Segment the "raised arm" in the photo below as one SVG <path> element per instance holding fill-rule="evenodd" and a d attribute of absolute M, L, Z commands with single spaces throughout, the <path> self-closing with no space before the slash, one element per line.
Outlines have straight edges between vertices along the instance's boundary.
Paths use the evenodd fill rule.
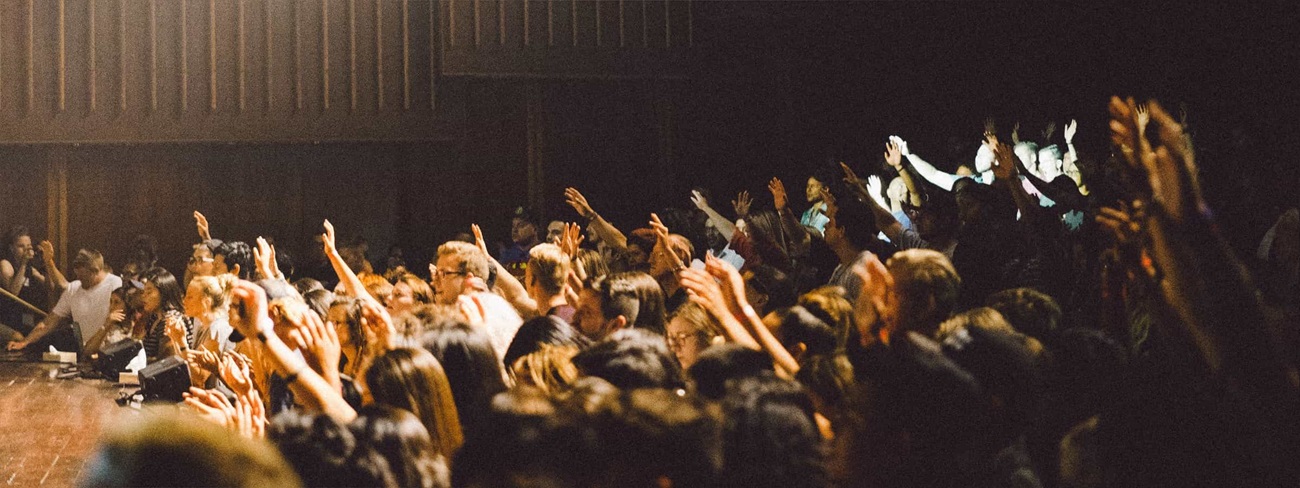
<path fill-rule="evenodd" d="M 699 210 L 705 212 L 709 219 L 728 242 L 730 242 L 736 230 L 735 223 L 727 219 L 711 207 L 707 199 L 698 191 L 692 190 L 691 195 L 691 200 Z M 743 198 L 737 197 L 742 201 L 747 200 L 747 194 Z M 744 206 L 748 209 L 748 203 Z"/>
<path fill-rule="evenodd" d="M 48 277 L 47 284 L 53 292 L 60 293 L 67 288 L 68 282 L 63 274 L 58 268 L 54 260 L 54 249 L 52 243 L 48 240 L 44 240 L 39 244 Z"/>
<path fill-rule="evenodd" d="M 870 179 L 870 186 L 874 187 L 874 192 L 869 190 L 868 194 L 872 197 L 865 202 L 871 210 L 873 214 L 878 227 L 891 242 L 898 243 L 904 229 L 902 225 L 883 203 L 883 199 L 878 199 L 871 193 L 878 193 L 881 185 L 879 178 L 873 175 Z M 886 143 L 885 159 L 892 166 L 901 165 L 901 154 L 899 146 L 892 141 Z"/>
<path fill-rule="evenodd" d="M 357 276 L 343 260 L 337 249 L 334 226 L 326 219 L 323 224 L 324 232 L 322 236 L 322 243 L 325 254 L 328 258 L 346 292 L 359 299 L 368 300 L 375 300 L 368 292 Z"/>
<path fill-rule="evenodd" d="M 594 231 L 606 245 L 619 252 L 627 250 L 627 239 L 624 234 L 598 214 L 588 203 L 584 196 L 576 188 L 567 188 L 565 192 L 566 202 L 581 216 L 589 220 Z"/>
<path fill-rule="evenodd" d="M 940 171 L 931 164 L 925 161 L 917 155 L 902 149 L 906 147 L 906 141 L 896 136 L 891 136 L 891 141 L 897 145 L 902 153 L 911 163 L 913 167 L 919 175 L 931 183 L 947 191 L 951 191 L 954 184 L 960 177 L 956 175 Z"/>
<path fill-rule="evenodd" d="M 509 302 L 524 319 L 532 318 L 538 315 L 538 303 L 530 297 L 524 285 L 487 252 L 487 246 L 480 227 L 476 224 L 472 224 L 471 229 L 477 245 L 488 261 L 490 266 L 494 267 L 496 271 L 496 278 L 495 285 L 501 296 Z"/>
<path fill-rule="evenodd" d="M 920 207 L 923 203 L 922 194 L 918 185 L 912 173 L 915 169 L 915 163 L 910 171 L 903 163 L 901 156 L 892 160 L 887 158 L 887 163 L 897 171 L 907 188 L 909 197 L 909 204 L 914 207 Z M 909 153 L 907 149 L 906 142 L 896 136 L 890 136 L 891 143 L 897 146 L 901 155 L 908 157 Z M 951 191 L 951 185 L 947 188 Z"/>

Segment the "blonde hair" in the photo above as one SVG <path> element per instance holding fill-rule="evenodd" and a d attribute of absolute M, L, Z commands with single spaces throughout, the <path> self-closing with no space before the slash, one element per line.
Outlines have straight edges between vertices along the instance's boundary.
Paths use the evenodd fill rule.
<path fill-rule="evenodd" d="M 694 334 L 699 341 L 701 349 L 708 347 L 714 338 L 723 334 L 723 328 L 716 318 L 709 313 L 700 305 L 694 302 L 687 301 L 676 310 L 669 321 L 680 319 L 691 325 Z"/>
<path fill-rule="evenodd" d="M 228 309 L 235 278 L 233 275 L 227 274 L 212 276 L 196 276 L 192 278 L 190 286 L 198 285 L 203 296 L 210 301 L 209 311 L 222 311 Z"/>
<path fill-rule="evenodd" d="M 487 258 L 480 249 L 473 244 L 459 241 L 449 241 L 439 246 L 437 253 L 437 258 L 447 255 L 454 256 L 456 269 L 452 271 L 470 273 L 477 277 L 487 278 L 489 271 Z"/>
<path fill-rule="evenodd" d="M 567 389 L 579 376 L 579 372 L 570 360 L 579 353 L 578 347 L 570 345 L 559 346 L 543 343 L 538 351 L 525 355 L 515 360 L 510 369 L 511 373 L 518 385 L 526 385 L 535 387 L 549 394 L 554 394 Z"/>
<path fill-rule="evenodd" d="M 557 294 L 562 290 L 571 267 L 571 259 L 555 244 L 544 243 L 533 247 L 529 252 L 528 268 L 531 273 L 532 279 L 538 282 L 542 289 L 548 293 Z"/>

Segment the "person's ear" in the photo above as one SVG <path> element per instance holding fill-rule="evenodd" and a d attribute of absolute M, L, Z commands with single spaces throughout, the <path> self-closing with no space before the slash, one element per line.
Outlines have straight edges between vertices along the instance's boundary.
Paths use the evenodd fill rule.
<path fill-rule="evenodd" d="M 626 328 L 628 324 L 626 317 L 622 315 L 619 315 L 614 318 L 607 321 L 604 328 L 605 332 L 603 336 L 607 337 L 611 334 L 619 330 Z"/>
<path fill-rule="evenodd" d="M 241 268 L 239 264 L 234 264 L 233 266 L 228 268 L 228 272 L 233 275 L 237 277 L 241 275 L 240 274 Z"/>

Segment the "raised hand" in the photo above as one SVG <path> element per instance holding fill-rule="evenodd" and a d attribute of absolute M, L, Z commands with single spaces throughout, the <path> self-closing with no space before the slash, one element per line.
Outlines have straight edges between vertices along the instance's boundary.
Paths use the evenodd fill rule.
<path fill-rule="evenodd" d="M 196 210 L 193 214 L 194 218 L 195 218 L 197 231 L 200 238 L 205 241 L 211 239 L 209 223 L 206 217 L 200 212 Z"/>
<path fill-rule="evenodd" d="M 191 387 L 188 392 L 183 394 L 183 404 L 201 418 L 224 428 L 231 428 L 236 414 L 235 409 L 221 393 Z"/>
<path fill-rule="evenodd" d="M 650 222 L 649 223 L 656 236 L 656 241 L 653 252 L 662 253 L 674 262 L 673 269 L 678 270 L 683 266 L 680 259 L 671 249 L 669 245 L 669 238 L 670 234 L 668 229 L 656 214 L 652 213 Z"/>
<path fill-rule="evenodd" d="M 1056 121 L 1049 121 L 1044 128 L 1042 134 L 1042 141 L 1049 141 L 1055 132 L 1056 128 Z"/>
<path fill-rule="evenodd" d="M 855 321 L 865 346 L 875 339 L 877 330 L 896 324 L 896 298 L 894 294 L 894 283 L 892 275 L 873 253 L 867 257 L 864 263 L 854 267 L 853 271 L 863 283 L 863 288 L 854 306 Z"/>
<path fill-rule="evenodd" d="M 696 208 L 702 211 L 706 211 L 711 208 L 710 204 L 704 196 L 698 191 L 692 189 L 691 194 L 691 199 L 692 203 L 696 206 Z"/>
<path fill-rule="evenodd" d="M 487 245 L 480 227 L 478 224 L 471 224 L 471 229 L 475 240 L 475 244 L 484 255 L 485 256 L 489 256 Z"/>
<path fill-rule="evenodd" d="M 583 234 L 581 226 L 575 223 L 566 223 L 560 242 L 560 246 L 562 251 L 571 258 L 576 256 L 581 244 L 585 238 Z"/>
<path fill-rule="evenodd" d="M 302 353 L 304 358 L 312 369 L 327 379 L 331 378 L 331 374 L 337 374 L 341 353 L 341 346 L 335 328 L 326 325 L 314 311 L 306 310 L 300 315 L 302 319 L 289 334 L 291 342 L 295 344 Z M 372 303 L 371 306 L 378 306 Z"/>
<path fill-rule="evenodd" d="M 739 192 L 736 199 L 732 201 L 732 205 L 737 215 L 742 218 L 746 217 L 749 213 L 752 204 L 752 200 L 747 190 Z"/>
<path fill-rule="evenodd" d="M 902 166 L 902 155 L 903 155 L 899 141 L 896 137 L 891 137 L 891 139 L 886 145 L 884 156 L 886 161 L 889 165 L 897 170 L 901 170 Z"/>
<path fill-rule="evenodd" d="M 1193 152 L 1180 124 L 1155 101 L 1150 102 L 1145 110 L 1140 111 L 1132 98 L 1122 100 L 1113 96 L 1109 107 L 1112 119 L 1110 123 L 1112 143 L 1119 148 L 1130 170 L 1145 179 L 1148 187 L 1142 189 L 1158 202 L 1174 221 L 1181 221 L 1189 212 L 1205 209 L 1196 175 Z M 1157 124 L 1160 146 L 1154 146 L 1146 135 L 1141 112 L 1148 113 L 1149 121 Z"/>
<path fill-rule="evenodd" d="M 42 259 L 47 263 L 52 263 L 54 260 L 54 248 L 50 240 L 44 240 L 39 243 L 39 248 L 42 254 Z"/>
<path fill-rule="evenodd" d="M 910 155 L 907 142 L 898 136 L 894 135 L 895 136 L 890 136 L 889 140 L 898 147 L 899 151 L 902 156 L 906 156 Z"/>
<path fill-rule="evenodd" d="M 719 284 L 707 271 L 693 268 L 686 268 L 680 274 L 680 283 L 687 293 L 690 300 L 700 305 L 715 316 L 720 318 L 731 315 L 727 300 Z"/>
<path fill-rule="evenodd" d="M 165 319 L 164 332 L 177 350 L 183 352 L 189 349 L 187 338 L 188 332 L 181 319 L 171 315 Z"/>
<path fill-rule="evenodd" d="M 597 214 L 589 204 L 586 199 L 577 189 L 570 187 L 565 190 L 566 203 L 570 205 L 579 215 L 589 220 L 594 218 Z"/>
<path fill-rule="evenodd" d="M 1096 217 L 1096 221 L 1111 232 L 1120 246 L 1138 245 L 1142 230 L 1139 217 L 1134 209 L 1124 202 L 1120 201 L 1117 208 L 1102 207 Z"/>
<path fill-rule="evenodd" d="M 215 352 L 204 349 L 192 349 L 185 352 L 185 359 L 192 369 L 203 370 L 213 374 L 219 374 L 221 359 L 219 355 Z"/>
<path fill-rule="evenodd" d="M 992 149 L 995 157 L 992 169 L 996 179 L 1010 182 L 1013 184 L 1018 184 L 1017 177 L 1018 173 L 1016 163 L 1017 159 L 1012 148 L 1008 145 L 999 143 L 996 135 L 988 135 L 985 143 Z"/>
<path fill-rule="evenodd" d="M 241 396 L 246 396 L 253 390 L 252 377 L 249 363 L 239 359 L 231 355 L 225 355 L 221 357 L 218 367 L 218 373 L 223 382 L 237 394 Z"/>
<path fill-rule="evenodd" d="M 335 230 L 332 224 L 327 219 L 323 223 L 324 232 L 322 235 L 322 245 L 327 256 L 338 252 L 337 250 L 335 234 Z"/>
<path fill-rule="evenodd" d="M 235 280 L 231 288 L 232 310 L 232 316 L 231 325 L 246 337 L 255 337 L 259 334 L 273 334 L 272 328 L 273 324 L 268 314 L 269 309 L 265 292 L 259 285 L 243 280 Z"/>
<path fill-rule="evenodd" d="M 385 351 L 396 347 L 397 333 L 391 317 L 385 308 L 378 303 L 370 300 L 361 301 L 361 325 L 376 338 L 374 343 L 380 350 Z M 336 332 L 333 341 L 338 342 Z M 466 296 L 461 295 L 465 299 L 470 299 Z"/>
<path fill-rule="evenodd" d="M 990 115 L 991 116 L 986 117 L 983 124 L 984 134 L 996 133 L 996 126 L 994 118 Z"/>
<path fill-rule="evenodd" d="M 721 292 L 726 301 L 728 309 L 736 316 L 743 316 L 745 307 L 750 306 L 746 300 L 744 279 L 735 267 L 728 263 L 711 255 L 707 255 L 705 263 L 705 270 L 711 275 L 719 280 Z"/>
<path fill-rule="evenodd" d="M 775 177 L 768 182 L 768 188 L 773 197 L 774 202 L 774 206 L 778 211 L 786 208 L 788 202 L 786 190 L 781 180 Z"/>
<path fill-rule="evenodd" d="M 237 397 L 236 402 L 233 406 L 230 429 L 243 437 L 253 439 L 261 439 L 265 437 L 265 429 L 268 423 L 265 408 L 260 398 L 260 394 L 256 390 L 252 390 L 248 395 L 241 395 Z"/>
<path fill-rule="evenodd" d="M 1072 144 L 1072 142 L 1077 130 L 1077 120 L 1072 119 L 1070 122 L 1065 125 L 1063 133 L 1065 139 L 1066 145 Z"/>
<path fill-rule="evenodd" d="M 870 175 L 867 180 L 867 188 L 870 196 L 879 203 L 884 201 L 883 185 L 879 176 L 875 175 Z M 885 207 L 883 203 L 880 206 Z"/>
<path fill-rule="evenodd" d="M 1145 104 L 1138 104 L 1136 107 L 1136 113 L 1137 129 L 1139 137 L 1145 137 L 1145 130 L 1150 120 L 1150 115 Z"/>
<path fill-rule="evenodd" d="M 1011 138 L 1013 146 L 1021 142 L 1019 135 L 1020 122 L 1016 121 L 1013 127 L 1011 134 Z"/>
<path fill-rule="evenodd" d="M 273 265 L 274 255 L 274 250 L 264 238 L 260 236 L 256 238 L 256 246 L 253 250 L 253 255 L 255 263 L 255 268 L 257 275 L 264 279 L 277 278 L 279 274 Z"/>

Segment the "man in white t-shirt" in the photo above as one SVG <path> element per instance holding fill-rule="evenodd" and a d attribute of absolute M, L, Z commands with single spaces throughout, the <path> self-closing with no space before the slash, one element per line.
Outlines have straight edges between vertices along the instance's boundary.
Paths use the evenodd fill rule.
<path fill-rule="evenodd" d="M 18 341 L 8 342 L 7 350 L 20 350 L 40 340 L 69 322 L 79 326 L 82 340 L 88 339 L 96 334 L 103 326 L 109 312 L 109 303 L 112 292 L 123 285 L 119 277 L 107 272 L 102 255 L 94 250 L 81 249 L 73 260 L 72 270 L 77 280 L 70 283 L 51 312 L 24 338 Z"/>

